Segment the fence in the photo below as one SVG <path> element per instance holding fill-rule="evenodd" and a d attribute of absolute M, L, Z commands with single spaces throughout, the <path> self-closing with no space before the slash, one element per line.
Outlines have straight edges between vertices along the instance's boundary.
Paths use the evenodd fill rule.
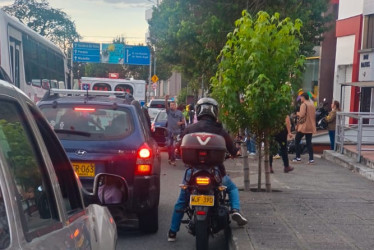
<path fill-rule="evenodd" d="M 343 155 L 344 149 L 344 145 L 356 145 L 357 155 L 357 162 L 361 162 L 361 151 L 374 151 L 374 148 L 365 147 L 365 145 L 374 145 L 374 113 L 362 112 L 337 112 L 335 144 L 335 150 L 340 151 Z"/>

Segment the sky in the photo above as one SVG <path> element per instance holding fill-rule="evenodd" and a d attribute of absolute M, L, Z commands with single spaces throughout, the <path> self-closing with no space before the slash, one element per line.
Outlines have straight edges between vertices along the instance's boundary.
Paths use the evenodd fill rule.
<path fill-rule="evenodd" d="M 128 44 L 145 44 L 145 38 L 148 27 L 147 21 L 145 19 L 145 11 L 153 6 L 158 0 L 47 0 L 52 8 L 56 8 L 60 9 L 70 16 L 71 20 L 75 22 L 78 33 L 84 38 L 80 41 L 104 43 L 111 42 L 115 37 L 124 36 Z M 0 7 L 12 4 L 15 1 L 4 0 L 0 0 Z"/>

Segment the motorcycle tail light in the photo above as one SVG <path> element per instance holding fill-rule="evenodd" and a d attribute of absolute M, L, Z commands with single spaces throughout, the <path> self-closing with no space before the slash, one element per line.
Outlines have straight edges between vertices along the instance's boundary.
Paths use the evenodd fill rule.
<path fill-rule="evenodd" d="M 207 156 L 207 151 L 199 151 L 199 156 Z"/>
<path fill-rule="evenodd" d="M 199 215 L 206 215 L 206 212 L 204 211 L 197 211 L 196 214 Z"/>
<path fill-rule="evenodd" d="M 210 178 L 208 177 L 197 177 L 196 180 L 196 184 L 201 185 L 209 185 L 210 183 Z"/>

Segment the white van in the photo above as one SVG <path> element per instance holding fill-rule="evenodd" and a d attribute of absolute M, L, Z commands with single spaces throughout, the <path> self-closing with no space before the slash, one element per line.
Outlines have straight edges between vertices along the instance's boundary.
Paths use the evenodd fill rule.
<path fill-rule="evenodd" d="M 132 94 L 134 98 L 140 102 L 144 102 L 145 98 L 146 90 L 146 82 L 143 80 L 116 79 L 110 78 L 86 77 L 85 77 L 82 77 L 80 81 L 80 89 L 89 90 L 112 91 L 123 91 Z"/>

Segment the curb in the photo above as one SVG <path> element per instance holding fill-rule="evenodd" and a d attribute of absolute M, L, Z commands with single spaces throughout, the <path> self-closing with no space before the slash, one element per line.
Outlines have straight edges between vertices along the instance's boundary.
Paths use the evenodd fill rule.
<path fill-rule="evenodd" d="M 352 158 L 341 154 L 332 150 L 325 150 L 322 157 L 323 158 L 331 162 L 333 162 L 356 173 L 357 173 L 366 178 L 372 181 L 374 181 L 374 169 L 367 167 L 362 164 L 358 163 Z"/>

